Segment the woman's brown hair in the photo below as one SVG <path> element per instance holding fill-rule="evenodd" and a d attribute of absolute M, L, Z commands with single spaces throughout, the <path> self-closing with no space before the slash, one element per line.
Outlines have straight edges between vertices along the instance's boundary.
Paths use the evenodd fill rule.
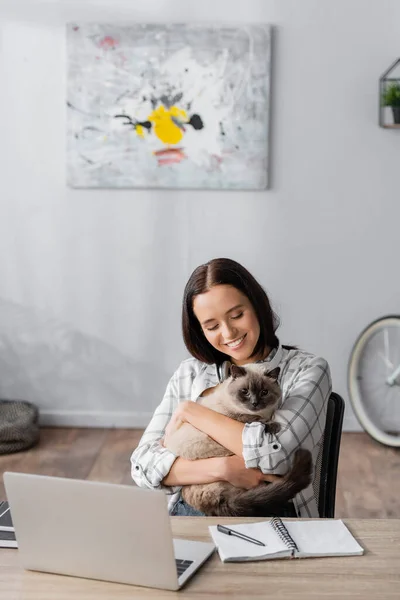
<path fill-rule="evenodd" d="M 229 358 L 229 356 L 215 349 L 207 340 L 193 311 L 193 301 L 196 296 L 209 291 L 212 287 L 220 284 L 233 286 L 245 295 L 251 303 L 256 314 L 260 328 L 260 334 L 252 356 L 262 353 L 268 348 L 272 349 L 277 347 L 279 342 L 275 332 L 279 325 L 279 319 L 272 309 L 266 292 L 251 274 L 241 265 L 233 260 L 225 258 L 219 258 L 211 260 L 205 264 L 198 267 L 194 270 L 185 287 L 182 310 L 182 327 L 184 343 L 190 354 L 201 361 L 210 364 L 216 363 L 220 364 Z"/>

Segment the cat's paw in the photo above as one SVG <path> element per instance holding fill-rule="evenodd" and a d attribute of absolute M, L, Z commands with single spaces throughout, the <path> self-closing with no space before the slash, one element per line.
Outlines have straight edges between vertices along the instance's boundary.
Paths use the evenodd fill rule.
<path fill-rule="evenodd" d="M 266 424 L 265 427 L 266 432 L 274 435 L 278 433 L 281 429 L 281 424 L 277 422 L 274 421 Z"/>

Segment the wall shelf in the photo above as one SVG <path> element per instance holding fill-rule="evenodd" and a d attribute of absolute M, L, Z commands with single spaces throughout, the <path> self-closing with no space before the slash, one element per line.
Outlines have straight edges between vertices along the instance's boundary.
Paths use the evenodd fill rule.
<path fill-rule="evenodd" d="M 397 58 L 381 76 L 379 80 L 379 125 L 384 128 L 393 129 L 400 129 L 400 77 L 389 77 L 393 70 L 400 65 L 400 58 Z M 392 99 L 394 96 L 394 103 L 392 104 L 387 102 L 387 97 L 389 92 L 391 92 Z M 388 122 L 388 113 L 391 114 L 392 122 Z M 384 109 L 391 108 L 391 112 Z"/>

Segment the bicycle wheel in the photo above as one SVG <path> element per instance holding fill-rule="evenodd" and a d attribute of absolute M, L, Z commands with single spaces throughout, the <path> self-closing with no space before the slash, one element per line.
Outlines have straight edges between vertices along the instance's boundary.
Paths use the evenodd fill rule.
<path fill-rule="evenodd" d="M 351 405 L 358 420 L 367 433 L 380 443 L 394 447 L 400 447 L 400 316 L 390 315 L 378 319 L 366 327 L 355 342 L 350 355 L 348 373 L 348 388 Z"/>

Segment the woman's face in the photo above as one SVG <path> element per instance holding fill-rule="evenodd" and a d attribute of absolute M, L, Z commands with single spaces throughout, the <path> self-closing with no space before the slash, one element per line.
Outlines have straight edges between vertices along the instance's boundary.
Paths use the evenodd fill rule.
<path fill-rule="evenodd" d="M 260 329 L 257 317 L 253 307 L 248 298 L 233 286 L 221 284 L 213 287 L 208 291 L 195 297 L 193 303 L 193 310 L 209 343 L 217 350 L 231 357 L 232 364 L 241 365 L 256 361 L 259 357 L 250 358 L 259 338 Z"/>

